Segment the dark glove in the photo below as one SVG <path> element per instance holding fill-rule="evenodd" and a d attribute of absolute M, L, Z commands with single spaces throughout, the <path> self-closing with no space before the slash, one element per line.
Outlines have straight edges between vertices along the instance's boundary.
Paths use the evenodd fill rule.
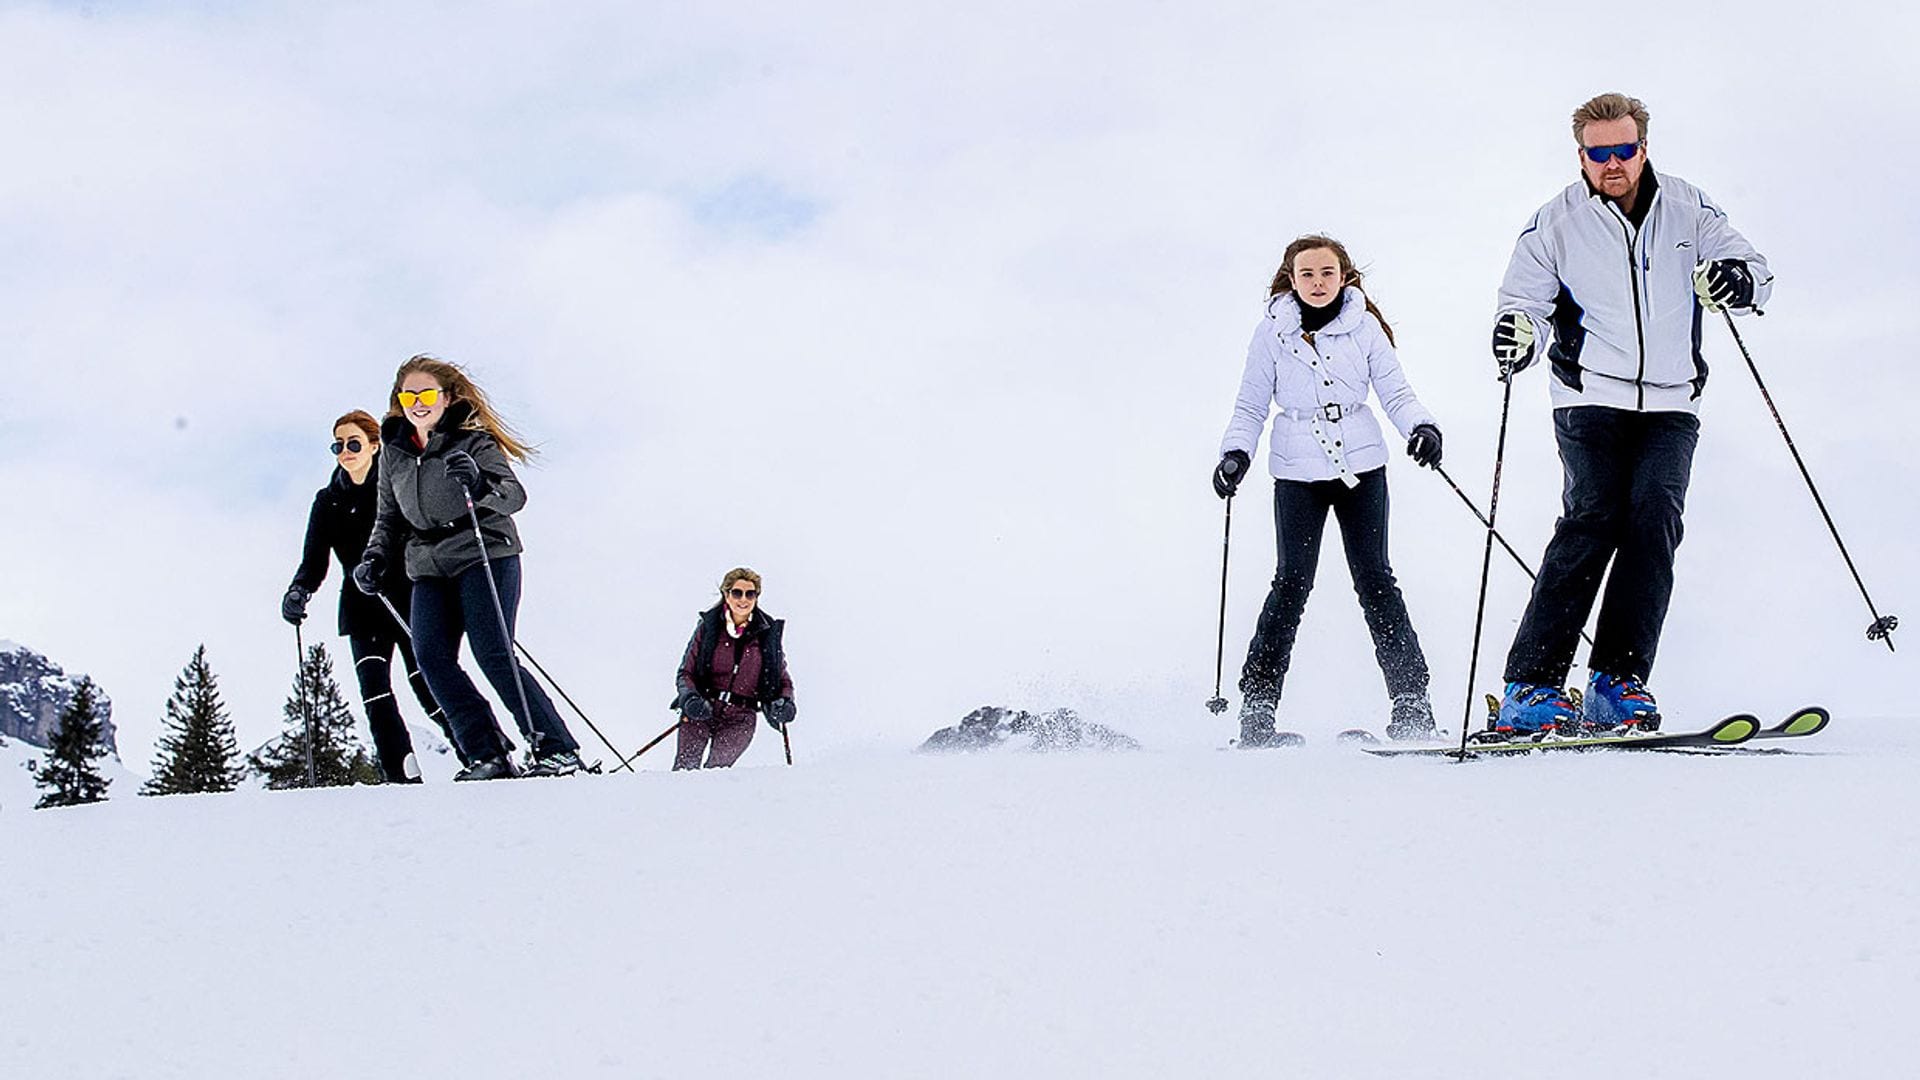
<path fill-rule="evenodd" d="M 1501 314 L 1496 321 L 1492 338 L 1492 351 L 1500 370 L 1502 382 L 1508 374 L 1522 370 L 1531 364 L 1536 358 L 1537 333 L 1531 318 L 1523 312 L 1512 311 Z"/>
<path fill-rule="evenodd" d="M 1213 487 L 1217 495 L 1224 500 L 1234 495 L 1250 464 L 1250 457 L 1245 451 L 1233 450 L 1224 454 L 1212 475 Z"/>
<path fill-rule="evenodd" d="M 793 699 L 783 697 L 767 703 L 764 708 L 764 714 L 768 723 L 776 730 L 783 730 L 785 726 L 793 721 L 796 713 L 796 707 Z"/>
<path fill-rule="evenodd" d="M 478 497 L 482 492 L 482 474 L 477 463 L 470 454 L 462 450 L 454 450 L 445 455 L 443 463 L 447 476 L 467 490 L 473 497 Z"/>
<path fill-rule="evenodd" d="M 1696 293 L 1704 304 L 1714 308 L 1747 308 L 1753 306 L 1754 282 L 1750 271 L 1742 260 L 1723 259 L 1696 267 L 1694 281 Z"/>
<path fill-rule="evenodd" d="M 710 723 L 713 718 L 713 710 L 710 702 L 697 692 L 684 695 L 680 705 L 681 714 L 688 720 L 700 723 Z"/>
<path fill-rule="evenodd" d="M 1407 452 L 1416 465 L 1438 469 L 1442 458 L 1442 435 L 1437 426 L 1429 423 L 1423 423 L 1415 426 L 1407 446 Z"/>
<path fill-rule="evenodd" d="M 283 598 L 281 609 L 282 618 L 290 624 L 297 626 L 304 622 L 308 603 L 312 595 L 310 591 L 297 584 L 290 585 Z"/>
<path fill-rule="evenodd" d="M 368 555 L 355 567 L 351 574 L 354 585 L 363 593 L 370 596 L 377 595 L 380 591 L 385 574 L 385 562 L 376 555 Z"/>

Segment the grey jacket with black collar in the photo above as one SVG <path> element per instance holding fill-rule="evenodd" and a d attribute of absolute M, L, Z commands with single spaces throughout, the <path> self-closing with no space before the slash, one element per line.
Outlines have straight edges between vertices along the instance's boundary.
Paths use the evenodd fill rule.
<path fill-rule="evenodd" d="M 415 444 L 415 431 L 404 417 L 391 417 L 383 424 L 378 509 L 366 552 L 391 565 L 399 547 L 404 547 L 405 572 L 411 580 L 454 577 L 482 561 L 462 487 L 447 475 L 444 458 L 454 450 L 463 450 L 473 457 L 483 476 L 474 501 L 488 556 L 496 559 L 519 554 L 522 546 L 511 515 L 526 505 L 526 494 L 503 451 L 489 434 L 460 427 L 471 412 L 464 402 L 450 406 L 423 448 Z"/>

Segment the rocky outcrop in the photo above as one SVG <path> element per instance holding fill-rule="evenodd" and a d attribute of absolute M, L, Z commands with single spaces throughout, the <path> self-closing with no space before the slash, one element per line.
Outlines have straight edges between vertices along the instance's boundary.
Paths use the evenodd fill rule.
<path fill-rule="evenodd" d="M 958 725 L 941 729 L 928 738 L 919 748 L 920 752 L 963 752 L 1005 748 L 1039 752 L 1078 750 L 1131 750 L 1140 748 L 1138 742 L 1123 733 L 1082 720 L 1071 710 L 1062 709 L 1039 714 L 993 706 L 984 706 L 967 715 Z"/>
<path fill-rule="evenodd" d="M 70 676 L 40 653 L 9 641 L 0 641 L 0 735 L 44 748 L 62 713 L 70 705 L 76 676 Z M 111 721 L 111 701 L 96 685 L 104 743 L 118 757 L 114 726 Z"/>

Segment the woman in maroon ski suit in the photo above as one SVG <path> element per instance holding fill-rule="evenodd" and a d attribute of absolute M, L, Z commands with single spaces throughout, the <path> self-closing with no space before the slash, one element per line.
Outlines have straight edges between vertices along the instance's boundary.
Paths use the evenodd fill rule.
<path fill-rule="evenodd" d="M 795 717 L 793 690 L 782 647 L 783 621 L 772 619 L 756 607 L 762 578 L 749 568 L 735 568 L 723 578 L 721 602 L 701 614 L 678 671 L 673 706 L 682 713 L 674 770 L 732 766 L 750 745 L 755 729 L 755 715 L 764 712 L 769 725 L 780 731 Z"/>

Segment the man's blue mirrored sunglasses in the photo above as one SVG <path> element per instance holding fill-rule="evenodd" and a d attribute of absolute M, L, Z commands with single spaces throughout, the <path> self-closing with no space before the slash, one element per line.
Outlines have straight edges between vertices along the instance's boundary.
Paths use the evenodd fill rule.
<path fill-rule="evenodd" d="M 1639 149 L 1639 142 L 1606 146 L 1585 147 L 1584 151 L 1588 158 L 1595 163 L 1603 164 L 1614 158 L 1624 161 L 1633 159 Z"/>

